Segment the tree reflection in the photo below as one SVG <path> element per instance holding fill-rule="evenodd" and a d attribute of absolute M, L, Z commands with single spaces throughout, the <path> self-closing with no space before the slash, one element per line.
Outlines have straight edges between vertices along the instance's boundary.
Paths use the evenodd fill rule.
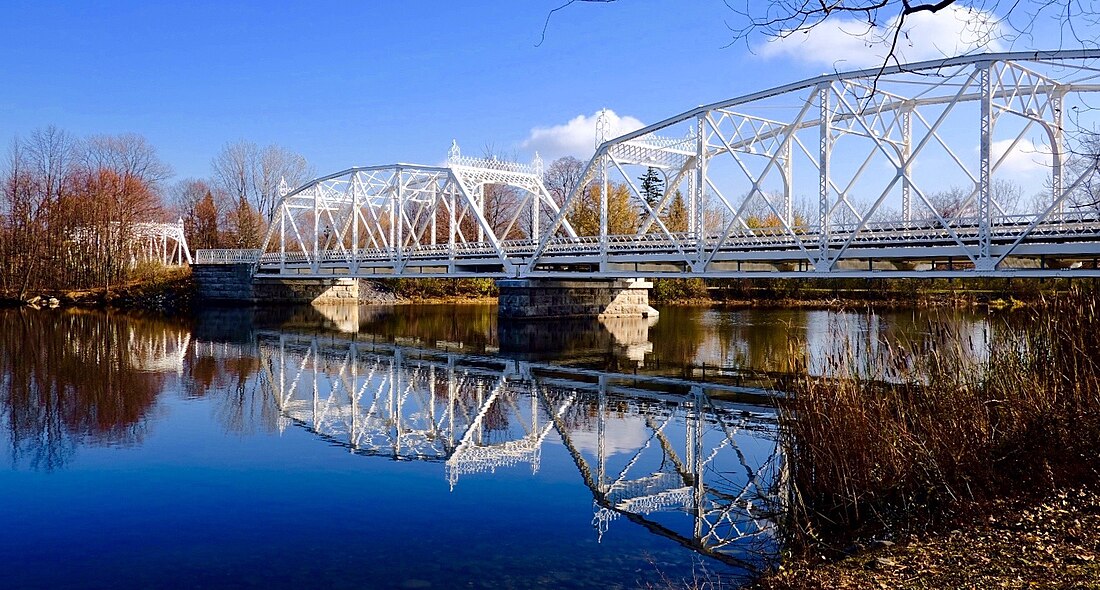
<path fill-rule="evenodd" d="M 25 464 L 34 469 L 52 470 L 64 466 L 73 455 L 77 444 L 126 445 L 140 443 L 146 433 L 148 416 L 165 381 L 165 369 L 172 369 L 178 347 L 186 347 L 189 331 L 164 321 L 126 317 L 108 313 L 72 311 L 66 312 L 11 310 L 0 312 L 0 410 L 9 441 L 13 465 Z"/>

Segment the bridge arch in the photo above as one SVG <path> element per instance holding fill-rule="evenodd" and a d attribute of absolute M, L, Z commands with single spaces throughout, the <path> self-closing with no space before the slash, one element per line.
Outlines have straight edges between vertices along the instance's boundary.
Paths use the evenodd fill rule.
<path fill-rule="evenodd" d="M 261 251 L 275 254 L 266 260 L 277 260 L 280 273 L 303 265 L 315 274 L 326 268 L 341 268 L 353 275 L 385 274 L 431 276 L 468 274 L 513 275 L 517 266 L 506 245 L 516 241 L 534 242 L 541 238 L 541 228 L 559 213 L 558 206 L 543 184 L 541 159 L 529 164 L 463 156 L 455 142 L 445 166 L 398 164 L 382 166 L 354 167 L 310 181 L 299 188 L 286 192 L 278 203 Z M 554 226 L 567 236 L 577 235 L 564 218 Z M 491 191 L 491 187 L 508 187 L 505 197 Z M 503 207 L 493 199 L 510 199 Z"/>

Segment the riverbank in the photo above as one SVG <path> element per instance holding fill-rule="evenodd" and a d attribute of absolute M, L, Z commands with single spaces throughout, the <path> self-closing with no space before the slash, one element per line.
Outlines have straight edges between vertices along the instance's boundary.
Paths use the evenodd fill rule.
<path fill-rule="evenodd" d="M 808 590 L 882 588 L 911 589 L 940 588 L 1100 588 L 1100 494 L 1095 489 L 1078 488 L 1054 492 L 1042 500 L 997 500 L 982 515 L 967 522 L 950 523 L 939 532 L 892 542 L 874 543 L 839 561 L 825 562 L 819 557 L 809 557 L 784 564 L 782 568 L 751 585 L 749 590 Z"/>
<path fill-rule="evenodd" d="M 156 312 L 172 315 L 189 312 L 199 299 L 189 267 L 171 267 L 159 269 L 140 278 L 122 284 L 88 289 L 46 289 L 33 292 L 21 299 L 12 294 L 0 294 L 0 307 L 19 307 L 50 308 L 65 307 L 106 308 Z M 491 280 L 477 279 L 392 279 L 388 280 L 364 280 L 360 282 L 360 304 L 394 305 L 436 303 L 488 303 L 496 301 L 495 286 Z"/>
<path fill-rule="evenodd" d="M 169 267 L 122 284 L 85 289 L 49 289 L 37 291 L 21 300 L 10 294 L 0 296 L 0 306 L 9 307 L 29 306 L 37 308 L 54 307 L 106 308 L 156 312 L 171 315 L 189 312 L 196 297 L 189 267 Z"/>
<path fill-rule="evenodd" d="M 916 307 L 990 308 L 997 309 L 1024 307 L 1069 293 L 1095 291 L 1099 282 L 1089 279 L 796 279 L 656 279 L 650 296 L 651 304 L 672 305 L 706 305 L 727 308 L 796 308 L 835 309 L 855 307 L 885 309 L 898 309 Z"/>
<path fill-rule="evenodd" d="M 651 305 L 704 306 L 720 309 L 904 309 L 918 307 L 1009 309 L 1025 307 L 1066 295 L 1072 289 L 1095 290 L 1097 282 L 1080 279 L 1043 281 L 1002 279 L 918 280 L 882 279 L 872 284 L 868 280 L 838 279 L 763 279 L 741 280 L 657 279 L 650 297 Z M 0 307 L 28 305 L 39 307 L 112 307 L 177 313 L 189 310 L 196 297 L 188 268 L 166 268 L 139 279 L 115 286 L 72 290 L 41 290 L 21 300 L 10 294 L 0 294 Z M 360 304 L 489 303 L 497 300 L 496 284 L 490 279 L 383 279 L 361 281 Z"/>

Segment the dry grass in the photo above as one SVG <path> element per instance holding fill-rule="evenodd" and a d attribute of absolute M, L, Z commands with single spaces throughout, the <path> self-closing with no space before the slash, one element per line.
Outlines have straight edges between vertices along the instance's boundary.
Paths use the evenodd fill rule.
<path fill-rule="evenodd" d="M 878 374 L 866 375 L 851 353 L 832 360 L 834 372 L 851 378 L 841 383 L 803 380 L 781 412 L 790 477 L 785 507 L 787 544 L 794 552 L 834 554 L 846 550 L 857 540 L 877 536 L 899 536 L 931 528 L 944 519 L 974 512 L 998 498 L 1050 495 L 1052 489 L 1097 482 L 1100 463 L 1100 302 L 1096 296 L 1076 294 L 1048 304 L 1021 329 L 993 326 L 988 360 L 975 359 L 956 334 L 931 339 L 941 344 L 929 350 L 908 351 L 892 348 Z M 902 383 L 894 387 L 882 383 L 888 378 Z"/>

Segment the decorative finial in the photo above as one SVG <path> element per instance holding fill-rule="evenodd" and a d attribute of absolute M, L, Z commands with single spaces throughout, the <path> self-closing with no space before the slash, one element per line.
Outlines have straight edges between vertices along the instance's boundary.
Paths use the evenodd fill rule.
<path fill-rule="evenodd" d="M 451 146 L 448 153 L 448 159 L 450 163 L 457 163 L 457 162 L 461 156 L 461 152 L 458 144 L 456 139 L 453 138 Z"/>
<path fill-rule="evenodd" d="M 280 197 L 284 196 L 290 192 L 289 187 L 284 177 L 280 177 L 280 180 L 278 189 Z"/>
<path fill-rule="evenodd" d="M 606 107 L 599 112 L 596 123 L 595 147 L 597 148 L 602 144 L 610 137 L 611 130 L 611 126 Z"/>
<path fill-rule="evenodd" d="M 538 151 L 536 151 L 532 162 L 532 166 L 534 170 L 535 174 L 541 177 L 544 171 L 544 166 L 543 161 Z"/>

